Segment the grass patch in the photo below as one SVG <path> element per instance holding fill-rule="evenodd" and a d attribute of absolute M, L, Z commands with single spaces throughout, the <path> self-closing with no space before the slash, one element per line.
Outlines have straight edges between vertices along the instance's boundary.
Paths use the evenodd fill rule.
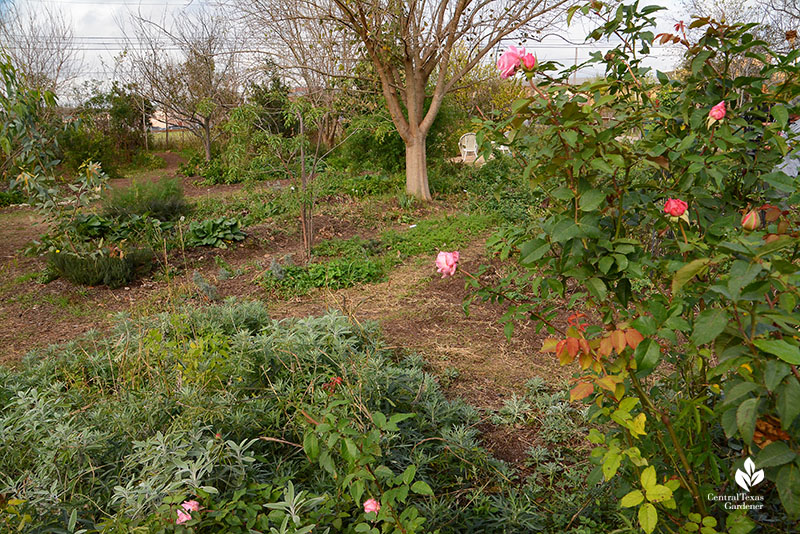
<path fill-rule="evenodd" d="M 294 214 L 298 213 L 299 203 L 296 195 L 288 188 L 282 189 L 271 189 L 254 191 L 249 189 L 224 197 L 212 197 L 199 199 L 194 206 L 193 217 L 201 219 L 208 219 L 217 218 L 234 214 L 241 219 L 244 226 L 254 225 L 275 218 L 281 218 L 292 219 Z"/>
<path fill-rule="evenodd" d="M 370 240 L 364 239 L 358 236 L 348 239 L 332 239 L 320 241 L 313 249 L 312 251 L 315 256 L 333 257 L 342 257 L 355 258 L 372 256 L 382 252 L 380 240 Z"/>
<path fill-rule="evenodd" d="M 265 288 L 275 291 L 279 295 L 285 297 L 304 295 L 313 289 L 323 287 L 335 290 L 346 288 L 365 283 L 375 283 L 385 280 L 387 274 L 393 263 L 387 257 L 373 259 L 363 258 L 359 259 L 347 258 L 337 258 L 329 261 L 318 263 L 311 263 L 306 266 L 293 266 L 283 267 L 281 272 L 277 273 L 273 270 L 262 279 L 262 283 Z"/>
<path fill-rule="evenodd" d="M 307 294 L 311 289 L 324 287 L 335 290 L 351 287 L 359 284 L 380 282 L 385 280 L 391 268 L 400 263 L 400 257 L 410 257 L 425 254 L 435 254 L 437 250 L 452 250 L 466 245 L 478 235 L 492 226 L 493 219 L 487 215 L 472 214 L 466 215 L 440 217 L 421 221 L 415 227 L 405 231 L 388 230 L 382 233 L 380 239 L 367 240 L 358 236 L 348 239 L 334 239 L 322 241 L 313 249 L 314 255 L 327 258 L 323 261 L 315 262 L 302 266 L 273 264 L 270 269 L 261 279 L 261 285 L 284 298 Z"/>
<path fill-rule="evenodd" d="M 394 230 L 387 230 L 381 234 L 381 242 L 390 250 L 399 252 L 403 256 L 414 256 L 424 254 L 433 254 L 440 250 L 454 250 L 466 245 L 476 237 L 493 226 L 495 220 L 491 215 L 477 214 L 447 216 L 419 221 L 414 227 L 402 232 Z"/>

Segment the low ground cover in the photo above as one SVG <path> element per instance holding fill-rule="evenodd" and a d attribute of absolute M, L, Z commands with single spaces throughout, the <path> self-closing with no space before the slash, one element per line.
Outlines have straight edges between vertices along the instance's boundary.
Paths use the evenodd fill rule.
<path fill-rule="evenodd" d="M 479 412 L 460 401 L 447 401 L 432 376 L 422 370 L 422 358 L 399 359 L 384 348 L 374 324 L 356 324 L 337 314 L 301 320 L 271 321 L 263 305 L 255 302 L 231 302 L 200 311 L 187 309 L 136 321 L 121 316 L 111 336 L 91 335 L 29 358 L 18 371 L 2 371 L 0 426 L 4 429 L 0 492 L 16 497 L 3 503 L 5 528 L 28 526 L 59 528 L 77 525 L 94 533 L 144 528 L 152 532 L 242 532 L 281 527 L 289 517 L 297 532 L 316 524 L 336 531 L 361 532 L 359 525 L 402 524 L 407 532 L 460 532 L 483 529 L 499 532 L 544 530 L 582 532 L 581 527 L 614 520 L 603 494 L 592 490 L 590 503 L 577 493 L 559 497 L 549 492 L 556 487 L 579 488 L 586 466 L 569 467 L 570 477 L 554 481 L 556 470 L 573 465 L 570 449 L 531 451 L 532 477 L 512 483 L 514 471 L 488 454 L 478 441 Z M 500 411 L 501 423 L 519 425 L 541 408 L 541 426 L 552 425 L 552 417 L 568 418 L 557 425 L 562 433 L 570 416 L 561 394 L 552 394 L 539 382 L 529 388 L 530 406 Z M 181 502 L 200 503 L 186 523 L 176 525 Z M 376 516 L 363 512 L 363 502 L 378 498 L 385 506 Z M 598 510 L 591 521 L 574 518 L 581 509 Z M 565 438 L 546 430 L 547 438 L 561 444 Z M 546 494 L 547 500 L 531 507 Z"/>

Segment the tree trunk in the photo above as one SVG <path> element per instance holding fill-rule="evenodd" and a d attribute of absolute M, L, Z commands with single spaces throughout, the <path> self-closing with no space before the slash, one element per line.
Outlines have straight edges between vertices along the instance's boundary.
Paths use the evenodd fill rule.
<path fill-rule="evenodd" d="M 203 125 L 203 144 L 205 152 L 205 158 L 206 162 L 211 162 L 211 138 L 210 123 L 206 121 Z"/>
<path fill-rule="evenodd" d="M 420 200 L 429 201 L 431 197 L 428 182 L 426 152 L 426 135 L 419 134 L 415 137 L 410 137 L 406 143 L 406 192 Z"/>

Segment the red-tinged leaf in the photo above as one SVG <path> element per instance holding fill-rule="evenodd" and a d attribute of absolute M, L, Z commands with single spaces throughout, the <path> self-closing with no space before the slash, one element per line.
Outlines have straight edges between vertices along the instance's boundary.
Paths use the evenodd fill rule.
<path fill-rule="evenodd" d="M 570 401 L 580 400 L 584 399 L 590 395 L 594 392 L 594 388 L 592 384 L 585 382 L 579 382 L 575 387 L 571 389 L 570 394 Z"/>
<path fill-rule="evenodd" d="M 588 341 L 584 338 L 580 338 L 582 339 L 579 339 L 579 347 L 581 352 L 585 354 L 589 354 L 591 351 Z"/>
<path fill-rule="evenodd" d="M 660 44 L 664 44 L 668 42 L 673 39 L 673 35 L 666 33 L 662 33 L 655 37 L 659 38 L 660 36 Z"/>
<path fill-rule="evenodd" d="M 570 337 L 571 338 L 567 338 L 567 344 L 566 344 L 569 355 L 573 358 L 579 353 L 580 345 L 578 339 Z"/>
<path fill-rule="evenodd" d="M 553 338 L 549 338 L 544 340 L 542 345 L 541 352 L 557 352 L 557 348 L 560 340 Z"/>
<path fill-rule="evenodd" d="M 611 338 L 613 346 L 617 353 L 621 354 L 626 347 L 626 341 L 625 332 L 621 330 L 616 330 L 611 333 Z"/>
<path fill-rule="evenodd" d="M 666 170 L 669 170 L 670 165 L 669 161 L 666 157 L 662 156 L 655 157 L 649 156 L 646 159 L 651 162 L 660 167 Z"/>
<path fill-rule="evenodd" d="M 599 346 L 598 350 L 598 354 L 603 357 L 608 357 L 611 353 L 613 349 L 613 345 L 610 336 L 607 336 L 602 339 Z"/>
<path fill-rule="evenodd" d="M 635 350 L 638 345 L 645 339 L 636 329 L 630 328 L 625 331 L 625 336 L 628 346 Z"/>

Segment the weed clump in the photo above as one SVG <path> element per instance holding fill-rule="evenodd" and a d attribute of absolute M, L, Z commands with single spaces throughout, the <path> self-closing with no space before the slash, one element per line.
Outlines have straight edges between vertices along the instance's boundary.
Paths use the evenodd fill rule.
<path fill-rule="evenodd" d="M 148 215 L 161 221 L 174 221 L 191 211 L 189 203 L 185 199 L 183 189 L 179 180 L 175 178 L 156 181 L 133 182 L 131 187 L 114 189 L 103 198 L 103 213 L 108 217 L 118 219 L 127 219 L 135 215 L 141 216 Z"/>
<path fill-rule="evenodd" d="M 116 288 L 129 284 L 137 277 L 148 273 L 152 267 L 153 257 L 152 251 L 145 249 L 136 249 L 126 252 L 117 250 L 113 252 L 105 250 L 91 253 L 80 253 L 61 251 L 53 252 L 48 255 L 48 267 L 60 276 L 76 284 L 91 286 L 105 285 L 111 288 Z"/>
<path fill-rule="evenodd" d="M 137 277 L 149 273 L 153 263 L 153 252 L 146 249 L 136 249 L 126 252 L 119 251 L 111 252 L 106 250 L 90 253 L 79 253 L 62 251 L 52 252 L 48 255 L 48 268 L 55 272 L 60 276 L 75 284 L 86 286 L 93 286 L 106 285 L 112 289 L 129 284 Z"/>

